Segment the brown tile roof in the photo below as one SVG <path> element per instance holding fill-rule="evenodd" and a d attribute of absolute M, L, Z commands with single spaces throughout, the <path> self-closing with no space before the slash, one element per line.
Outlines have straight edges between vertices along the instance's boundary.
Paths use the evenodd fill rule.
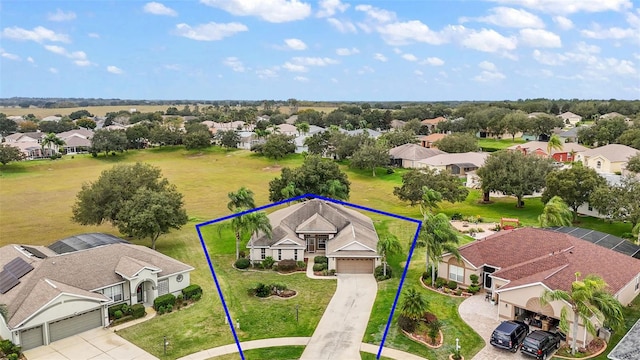
<path fill-rule="evenodd" d="M 438 122 L 446 121 L 446 118 L 442 117 L 438 117 L 430 119 L 425 119 L 420 122 L 424 125 L 434 125 L 440 123 Z"/>
<path fill-rule="evenodd" d="M 447 134 L 439 133 L 433 133 L 428 135 L 420 137 L 419 141 L 424 141 L 433 142 L 437 141 L 447 136 Z"/>

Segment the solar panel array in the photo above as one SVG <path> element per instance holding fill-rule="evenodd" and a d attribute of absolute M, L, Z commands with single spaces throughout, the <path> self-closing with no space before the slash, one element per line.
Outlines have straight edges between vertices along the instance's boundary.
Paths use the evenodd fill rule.
<path fill-rule="evenodd" d="M 48 256 L 43 253 L 39 250 L 33 247 L 23 245 L 22 247 L 27 251 L 36 257 L 40 259 L 44 259 L 48 257 Z"/>
<path fill-rule="evenodd" d="M 574 227 L 552 227 L 551 230 L 558 232 L 565 233 L 570 235 L 590 242 L 618 252 L 632 257 L 640 260 L 640 246 L 634 244 L 622 238 L 609 234 L 589 229 Z"/>
<path fill-rule="evenodd" d="M 14 287 L 19 284 L 20 281 L 14 275 L 9 272 L 5 271 L 1 271 L 3 272 L 0 272 L 0 294 L 4 294 L 10 290 Z"/>
<path fill-rule="evenodd" d="M 93 248 L 99 246 L 118 243 L 128 243 L 124 240 L 112 235 L 100 233 L 88 233 L 74 236 L 60 240 L 48 246 L 48 248 L 59 254 L 67 253 Z"/>
<path fill-rule="evenodd" d="M 21 258 L 15 258 L 4 266 L 2 272 L 0 272 L 0 294 L 4 294 L 14 287 L 20 283 L 19 279 L 34 269 L 33 266 L 26 262 Z"/>

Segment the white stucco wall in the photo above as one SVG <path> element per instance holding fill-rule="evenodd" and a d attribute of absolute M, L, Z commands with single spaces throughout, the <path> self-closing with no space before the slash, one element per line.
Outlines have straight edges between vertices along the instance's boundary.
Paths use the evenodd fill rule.
<path fill-rule="evenodd" d="M 102 307 L 99 301 L 79 298 L 79 297 L 62 294 L 56 300 L 36 314 L 36 315 L 23 324 L 20 328 L 28 328 L 67 317 L 72 316 L 77 313 L 81 313 L 98 308 Z"/>
<path fill-rule="evenodd" d="M 177 295 L 181 294 L 182 289 L 183 289 L 190 285 L 190 272 L 185 272 L 181 273 L 183 277 L 182 281 L 180 282 L 177 281 L 178 273 L 167 277 L 159 278 L 158 277 L 158 281 L 168 279 L 169 292 L 177 296 Z"/>

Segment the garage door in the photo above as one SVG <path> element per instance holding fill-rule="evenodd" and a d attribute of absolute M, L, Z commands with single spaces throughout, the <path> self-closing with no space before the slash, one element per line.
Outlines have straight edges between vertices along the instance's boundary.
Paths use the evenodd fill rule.
<path fill-rule="evenodd" d="M 20 338 L 22 350 L 26 350 L 34 348 L 40 346 L 44 344 L 43 338 L 42 325 L 34 328 L 28 329 L 20 332 Z"/>
<path fill-rule="evenodd" d="M 372 274 L 374 270 L 374 259 L 368 258 L 369 259 L 353 258 L 346 258 L 342 259 L 337 259 L 337 273 L 367 274 Z"/>
<path fill-rule="evenodd" d="M 50 323 L 49 326 L 50 342 L 56 341 L 76 334 L 102 326 L 102 321 L 101 308 L 82 314 Z"/>

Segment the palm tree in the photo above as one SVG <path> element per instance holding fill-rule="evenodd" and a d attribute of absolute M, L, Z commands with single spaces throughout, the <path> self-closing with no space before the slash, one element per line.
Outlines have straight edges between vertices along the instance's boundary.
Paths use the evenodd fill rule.
<path fill-rule="evenodd" d="M 241 215 L 233 218 L 230 224 L 232 230 L 234 231 L 236 240 L 236 260 L 239 259 L 239 252 L 241 240 L 246 234 L 254 234 L 258 237 L 259 232 L 263 232 L 270 238 L 272 234 L 271 224 L 265 212 L 252 212 L 247 214 Z M 237 212 L 243 211 L 241 209 L 236 211 Z"/>
<path fill-rule="evenodd" d="M 44 147 L 47 146 L 49 150 L 49 156 L 53 155 L 52 151 L 51 149 L 52 145 L 56 145 L 57 147 L 62 146 L 66 143 L 62 139 L 58 138 L 55 133 L 49 133 L 43 137 L 42 142 L 42 148 L 44 153 Z"/>
<path fill-rule="evenodd" d="M 426 298 L 422 293 L 412 287 L 405 290 L 404 294 L 402 301 L 400 305 L 400 313 L 401 315 L 414 321 L 420 320 L 425 314 L 429 306 L 428 300 Z"/>
<path fill-rule="evenodd" d="M 573 218 L 573 212 L 563 200 L 560 196 L 553 196 L 546 204 L 541 215 L 538 217 L 539 223 L 541 227 L 562 226 L 571 226 Z"/>
<path fill-rule="evenodd" d="M 438 202 L 442 202 L 442 197 L 441 193 L 426 186 L 423 186 L 422 190 L 423 192 L 422 199 L 419 205 L 422 214 L 424 218 L 434 210 L 438 208 Z"/>
<path fill-rule="evenodd" d="M 460 255 L 458 251 L 458 247 L 460 239 L 457 232 L 451 225 L 447 216 L 443 213 L 433 214 L 427 213 L 422 223 L 421 231 L 418 236 L 417 243 L 418 246 L 424 246 L 426 251 L 426 270 L 431 263 L 432 271 L 432 286 L 435 286 L 435 267 L 443 253 L 447 252 L 450 253 L 460 260 Z"/>
<path fill-rule="evenodd" d="M 237 192 L 231 192 L 227 195 L 230 200 L 227 205 L 227 207 L 230 211 L 234 211 L 238 209 L 242 209 L 246 210 L 248 209 L 255 208 L 255 203 L 253 197 L 254 193 L 250 190 L 245 187 L 241 187 Z"/>
<path fill-rule="evenodd" d="M 7 317 L 8 313 L 7 305 L 3 303 L 1 304 L 0 305 L 0 316 L 2 316 L 5 322 L 7 321 Z"/>
<path fill-rule="evenodd" d="M 402 251 L 402 247 L 398 239 L 394 236 L 389 235 L 382 238 L 378 241 L 377 248 L 378 253 L 382 255 L 383 261 L 383 275 L 386 279 L 387 271 L 386 273 L 387 267 L 387 255 L 390 255 L 398 253 Z"/>
<path fill-rule="evenodd" d="M 636 236 L 638 237 L 637 240 L 637 244 L 640 244 L 640 223 L 639 223 L 632 229 L 632 233 Z"/>
<path fill-rule="evenodd" d="M 306 122 L 300 122 L 302 123 L 297 123 L 295 126 L 299 134 L 300 135 L 304 135 L 309 132 L 310 128 L 310 125 Z"/>
<path fill-rule="evenodd" d="M 549 158 L 553 157 L 552 156 L 552 150 L 556 149 L 557 150 L 562 150 L 563 148 L 563 142 L 557 134 L 553 134 L 549 139 L 547 145 L 547 153 Z"/>
<path fill-rule="evenodd" d="M 577 340 L 579 321 L 581 319 L 589 333 L 595 335 L 596 330 L 592 319 L 595 317 L 602 325 L 606 321 L 609 326 L 613 328 L 619 328 L 624 322 L 622 311 L 622 306 L 618 300 L 605 290 L 608 285 L 602 278 L 596 275 L 588 275 L 583 280 L 579 280 L 580 273 L 576 273 L 576 281 L 572 282 L 571 292 L 560 290 L 546 290 L 540 298 L 540 302 L 543 307 L 552 301 L 562 301 L 567 304 L 561 309 L 560 329 L 568 334 L 569 327 L 568 323 L 569 309 L 573 314 L 571 344 L 572 354 L 575 354 L 577 347 Z"/>

